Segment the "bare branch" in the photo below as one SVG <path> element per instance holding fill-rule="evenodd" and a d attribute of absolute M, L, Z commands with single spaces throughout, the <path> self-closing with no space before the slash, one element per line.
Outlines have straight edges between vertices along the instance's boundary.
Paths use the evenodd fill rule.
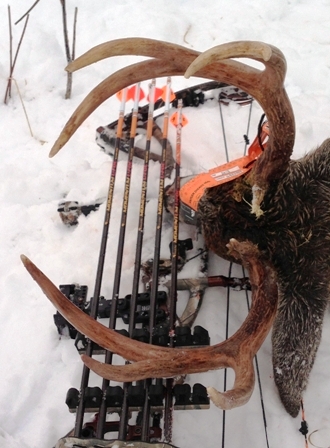
<path fill-rule="evenodd" d="M 75 54 L 76 36 L 76 29 L 77 19 L 78 9 L 79 8 L 75 7 L 74 19 L 73 28 L 73 39 L 72 48 L 71 59 L 74 60 L 75 58 Z"/>
<path fill-rule="evenodd" d="M 72 51 L 70 54 L 69 41 L 67 25 L 67 20 L 66 5 L 65 0 L 60 0 L 62 7 L 63 29 L 64 36 L 64 40 L 66 56 L 68 64 L 74 60 L 75 52 L 76 32 L 76 28 L 77 14 L 78 10 L 76 6 L 74 15 L 73 34 L 73 38 Z M 69 99 L 71 97 L 72 85 L 72 73 L 67 72 L 67 86 L 65 95 L 65 99 Z"/>
<path fill-rule="evenodd" d="M 4 100 L 5 105 L 7 102 L 7 96 L 11 97 L 11 77 L 13 64 L 12 57 L 13 59 L 12 44 L 12 39 L 13 41 L 12 34 L 11 15 L 11 10 L 9 4 L 8 7 L 8 11 L 9 31 L 9 42 L 10 62 L 10 66 L 9 71 L 10 75 L 8 81 L 6 92 Z"/>
<path fill-rule="evenodd" d="M 22 19 L 26 17 L 37 4 L 40 0 L 36 0 L 35 2 L 30 8 L 20 19 L 15 22 L 15 25 L 17 25 Z"/>
<path fill-rule="evenodd" d="M 27 25 L 29 19 L 29 15 L 27 15 L 25 23 L 22 32 L 17 48 L 13 62 L 12 60 L 12 39 L 11 22 L 10 7 L 8 7 L 9 9 L 9 17 L 10 39 L 10 66 L 11 64 L 10 71 L 6 92 L 4 100 L 4 103 L 7 104 L 8 97 L 11 97 L 11 84 L 13 73 L 16 63 L 19 51 L 21 47 L 22 41 L 24 37 Z"/>
<path fill-rule="evenodd" d="M 64 40 L 66 56 L 68 64 L 71 62 L 71 56 L 69 46 L 69 42 L 67 26 L 67 22 L 66 5 L 65 0 L 60 0 L 62 7 L 63 28 L 64 37 Z"/>

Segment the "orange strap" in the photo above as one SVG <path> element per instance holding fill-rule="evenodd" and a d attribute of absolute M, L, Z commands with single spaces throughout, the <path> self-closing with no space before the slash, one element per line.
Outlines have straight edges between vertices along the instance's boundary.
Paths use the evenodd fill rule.
<path fill-rule="evenodd" d="M 180 190 L 180 200 L 194 210 L 197 211 L 199 201 L 206 189 L 211 188 L 238 178 L 250 170 L 258 157 L 266 147 L 269 134 L 269 129 L 267 121 L 262 127 L 260 138 L 261 139 L 262 147 L 260 145 L 258 136 L 249 147 L 247 155 L 212 169 L 206 173 L 202 173 L 196 176 L 184 185 Z"/>

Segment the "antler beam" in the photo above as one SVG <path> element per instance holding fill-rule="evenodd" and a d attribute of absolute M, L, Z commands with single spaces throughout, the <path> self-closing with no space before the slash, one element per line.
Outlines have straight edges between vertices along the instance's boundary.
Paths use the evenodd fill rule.
<path fill-rule="evenodd" d="M 134 83 L 155 77 L 182 75 L 189 76 L 195 75 L 201 77 L 229 83 L 241 88 L 254 97 L 265 111 L 269 122 L 270 134 L 269 149 L 260 156 L 248 178 L 253 193 L 252 212 L 258 216 L 262 214 L 260 206 L 270 182 L 279 178 L 286 168 L 292 152 L 295 134 L 294 115 L 283 85 L 286 69 L 286 61 L 281 51 L 271 45 L 252 41 L 239 41 L 217 46 L 201 54 L 195 51 L 170 43 L 145 38 L 131 38 L 111 41 L 95 47 L 71 63 L 65 70 L 71 72 L 106 58 L 121 55 L 136 55 L 150 57 L 155 59 L 131 65 L 111 75 L 92 90 L 70 118 L 50 152 L 50 157 L 54 156 L 66 143 L 86 118 L 101 104 L 118 91 Z M 232 59 L 240 57 L 253 59 L 265 64 L 265 70 L 260 70 Z"/>
<path fill-rule="evenodd" d="M 215 404 L 224 409 L 229 409 L 246 403 L 252 393 L 254 385 L 254 379 L 253 358 L 270 330 L 276 312 L 277 300 L 277 285 L 275 275 L 273 270 L 260 254 L 257 247 L 248 242 L 240 243 L 232 239 L 228 246 L 232 256 L 240 258 L 249 271 L 252 288 L 252 306 L 248 316 L 239 330 L 229 339 L 219 344 L 209 347 L 192 349 L 170 348 L 154 346 L 129 339 L 107 328 L 84 313 L 67 299 L 43 273 L 25 256 L 21 257 L 24 265 L 33 278 L 60 313 L 79 331 L 98 344 L 107 349 L 122 356 L 133 363 L 125 366 L 114 366 L 100 363 L 82 354 L 82 358 L 86 365 L 98 374 L 105 378 L 117 381 L 136 381 L 140 379 L 170 377 L 182 374 L 202 372 L 227 367 L 233 368 L 236 375 L 235 383 L 233 389 L 224 393 L 217 392 L 214 388 L 209 388 L 210 395 Z"/>
<path fill-rule="evenodd" d="M 123 88 L 140 81 L 156 77 L 182 75 L 203 77 L 233 84 L 244 90 L 255 98 L 264 110 L 270 122 L 270 135 L 276 135 L 274 141 L 282 155 L 277 158 L 289 159 L 292 151 L 295 133 L 294 118 L 290 103 L 284 90 L 283 85 L 286 69 L 285 59 L 281 51 L 270 45 L 248 41 L 234 42 L 218 46 L 202 54 L 198 52 L 173 44 L 150 39 L 137 38 L 114 40 L 95 47 L 71 63 L 66 69 L 71 72 L 108 57 L 122 55 L 135 55 L 151 57 L 155 59 L 131 65 L 111 75 L 98 85 L 85 99 L 70 118 L 50 153 L 51 156 L 55 155 L 60 149 L 71 137 L 81 124 L 100 104 Z M 242 57 L 254 59 L 265 64 L 266 69 L 261 71 L 245 64 L 232 60 L 232 58 Z M 285 133 L 282 128 L 278 129 L 280 125 L 285 125 Z"/>

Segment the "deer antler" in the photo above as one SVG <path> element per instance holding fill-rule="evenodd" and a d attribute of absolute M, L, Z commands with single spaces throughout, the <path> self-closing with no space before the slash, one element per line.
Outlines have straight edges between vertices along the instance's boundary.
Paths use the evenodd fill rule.
<path fill-rule="evenodd" d="M 257 180 L 265 170 L 267 179 L 279 173 L 280 162 L 289 160 L 293 147 L 295 131 L 294 118 L 290 103 L 283 86 L 286 69 L 286 64 L 284 56 L 280 50 L 273 46 L 258 42 L 245 41 L 235 42 L 217 46 L 201 54 L 197 52 L 178 45 L 150 39 L 138 38 L 130 38 L 111 41 L 95 47 L 71 63 L 66 69 L 71 72 L 111 56 L 126 55 L 138 55 L 156 58 L 126 67 L 110 76 L 94 88 L 72 115 L 52 149 L 49 156 L 54 156 L 69 139 L 82 123 L 100 104 L 123 88 L 140 81 L 156 77 L 182 75 L 203 77 L 233 84 L 249 93 L 258 101 L 266 113 L 270 126 L 270 145 L 272 149 L 260 158 L 254 170 Z M 266 68 L 262 71 L 231 59 L 235 57 L 251 58 L 264 63 Z"/>
<path fill-rule="evenodd" d="M 200 53 L 171 43 L 143 38 L 129 38 L 110 41 L 95 47 L 71 63 L 66 68 L 67 71 L 72 72 L 108 57 L 112 56 L 127 55 L 135 55 L 151 57 L 154 59 L 130 65 L 112 74 L 93 89 L 78 107 L 66 124 L 50 152 L 50 157 L 53 157 L 66 143 L 87 117 L 101 104 L 107 99 L 122 89 L 128 86 L 147 79 L 166 76 L 183 75 L 187 67 Z"/>
<path fill-rule="evenodd" d="M 186 71 L 185 76 L 189 77 L 225 59 L 242 57 L 256 60 L 263 63 L 266 67 L 263 71 L 247 66 L 240 67 L 246 78 L 242 80 L 239 76 L 233 75 L 231 82 L 246 91 L 256 99 L 264 110 L 268 120 L 270 132 L 268 148 L 259 158 L 248 176 L 248 180 L 252 188 L 253 195 L 252 210 L 258 217 L 261 213 L 260 205 L 270 182 L 279 178 L 286 169 L 292 153 L 295 135 L 295 127 L 293 111 L 283 85 L 286 71 L 286 61 L 282 52 L 275 47 L 260 42 L 240 41 L 217 46 L 206 51 L 196 58 Z"/>
<path fill-rule="evenodd" d="M 283 85 L 286 71 L 286 61 L 281 51 L 275 47 L 260 42 L 246 41 L 233 42 L 217 46 L 201 54 L 197 52 L 175 44 L 144 38 L 130 38 L 111 41 L 95 47 L 71 63 L 66 69 L 71 72 L 111 56 L 126 55 L 136 55 L 152 57 L 153 59 L 128 66 L 110 76 L 93 89 L 72 115 L 50 152 L 52 158 L 65 144 L 82 123 L 99 105 L 118 91 L 134 83 L 155 77 L 182 75 L 189 77 L 196 73 L 197 76 L 233 84 L 253 96 L 264 110 L 269 121 L 270 135 L 268 149 L 260 156 L 248 177 L 253 192 L 252 211 L 258 216 L 262 213 L 260 205 L 270 182 L 280 177 L 288 164 L 293 148 L 295 133 L 294 115 Z M 248 58 L 261 62 L 265 65 L 265 70 L 262 71 L 232 59 L 241 57 Z"/>
<path fill-rule="evenodd" d="M 154 346 L 129 339 L 104 326 L 91 318 L 70 302 L 40 270 L 25 256 L 21 257 L 26 268 L 58 311 L 79 331 L 98 344 L 109 350 L 122 356 L 133 363 L 125 366 L 114 366 L 100 363 L 89 357 L 82 354 L 82 358 L 86 365 L 98 374 L 105 378 L 117 381 L 134 381 L 147 378 L 158 378 L 175 376 L 182 374 L 204 372 L 209 370 L 230 367 L 234 369 L 236 376 L 233 389 L 224 393 L 217 392 L 213 387 L 208 389 L 209 395 L 216 405 L 224 409 L 228 409 L 245 404 L 250 397 L 254 386 L 254 379 L 253 358 L 270 330 L 277 309 L 277 285 L 274 272 L 270 265 L 262 257 L 256 246 L 248 242 L 239 243 L 235 240 L 231 240 L 228 246 L 230 251 L 233 256 L 240 258 L 249 271 L 252 290 L 252 304 L 249 314 L 239 330 L 229 339 L 219 344 L 209 347 L 192 349 L 172 348 Z"/>
<path fill-rule="evenodd" d="M 269 122 L 270 134 L 267 150 L 259 158 L 245 180 L 253 191 L 252 211 L 257 214 L 261 213 L 260 206 L 269 183 L 283 173 L 291 156 L 294 140 L 294 121 L 292 109 L 283 86 L 286 66 L 284 55 L 276 47 L 256 42 L 235 42 L 219 46 L 202 54 L 174 44 L 148 39 L 135 38 L 116 40 L 96 47 L 77 59 L 66 68 L 69 72 L 111 56 L 130 54 L 151 57 L 152 59 L 131 65 L 116 72 L 94 88 L 72 115 L 52 149 L 49 156 L 55 155 L 64 145 L 87 117 L 103 102 L 118 91 L 134 83 L 156 77 L 181 75 L 202 77 L 235 85 L 253 96 L 265 111 Z M 252 243 L 231 240 L 229 245 L 232 255 L 239 257 L 249 270 L 252 288 L 253 303 L 248 316 L 239 330 L 229 340 L 210 347 L 193 349 L 167 348 L 148 345 L 125 338 L 95 321 L 72 304 L 57 289 L 44 274 L 23 255 L 22 260 L 27 269 L 62 315 L 81 332 L 108 350 L 119 354 L 133 363 L 125 366 L 104 365 L 84 355 L 83 360 L 92 369 L 106 378 L 121 381 L 133 381 L 144 378 L 173 376 L 185 373 L 203 372 L 212 369 L 230 367 L 234 369 L 236 376 L 234 388 L 230 391 L 221 394 L 212 388 L 208 389 L 210 396 L 217 406 L 227 409 L 246 403 L 252 393 L 254 382 L 253 357 L 263 342 L 272 324 L 277 309 L 277 284 L 273 269 Z M 232 59 L 238 57 L 251 58 L 263 63 L 266 68 L 262 71 Z"/>

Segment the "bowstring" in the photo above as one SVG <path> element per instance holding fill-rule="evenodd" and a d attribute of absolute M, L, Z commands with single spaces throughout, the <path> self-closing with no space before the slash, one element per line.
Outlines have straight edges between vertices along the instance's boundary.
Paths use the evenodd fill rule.
<path fill-rule="evenodd" d="M 222 104 L 219 96 L 219 109 L 220 115 L 221 127 L 223 138 L 223 142 L 225 151 L 226 161 L 228 164 L 229 160 L 229 156 L 227 142 L 225 127 L 223 114 L 222 109 Z M 227 290 L 226 311 L 226 322 L 225 335 L 225 339 L 228 339 L 229 327 L 229 316 L 230 294 L 230 289 L 228 286 Z M 225 441 L 226 419 L 226 410 L 222 410 L 222 443 L 220 447 L 225 448 Z M 224 381 L 223 390 L 226 391 L 227 387 L 227 370 L 225 367 L 224 372 Z M 233 263 L 230 261 L 228 271 L 228 277 L 231 277 L 231 272 Z"/>
<path fill-rule="evenodd" d="M 269 448 L 269 443 L 267 427 L 267 423 L 262 389 L 261 380 L 257 356 L 256 354 L 254 359 L 260 398 L 265 435 L 266 447 Z M 224 119 L 222 108 L 222 104 L 219 97 L 219 107 L 221 126 L 226 159 L 227 164 L 229 161 L 229 155 L 226 135 Z M 253 98 L 249 105 L 246 134 L 244 136 L 244 155 L 246 155 L 247 148 L 249 144 L 249 139 L 248 137 L 251 123 Z M 227 289 L 226 312 L 226 323 L 225 336 L 227 340 L 229 336 L 229 317 L 230 295 L 230 288 L 228 285 Z M 221 447 L 225 448 L 225 440 L 226 418 L 226 410 L 223 410 L 222 427 L 222 443 Z M 227 388 L 227 369 L 224 369 L 224 384 L 223 388 L 225 392 Z M 250 304 L 248 291 L 245 291 L 248 311 L 250 310 Z M 233 263 L 230 261 L 228 271 L 228 277 L 231 277 L 231 274 Z M 245 271 L 243 266 L 242 269 L 243 277 L 245 277 Z"/>

